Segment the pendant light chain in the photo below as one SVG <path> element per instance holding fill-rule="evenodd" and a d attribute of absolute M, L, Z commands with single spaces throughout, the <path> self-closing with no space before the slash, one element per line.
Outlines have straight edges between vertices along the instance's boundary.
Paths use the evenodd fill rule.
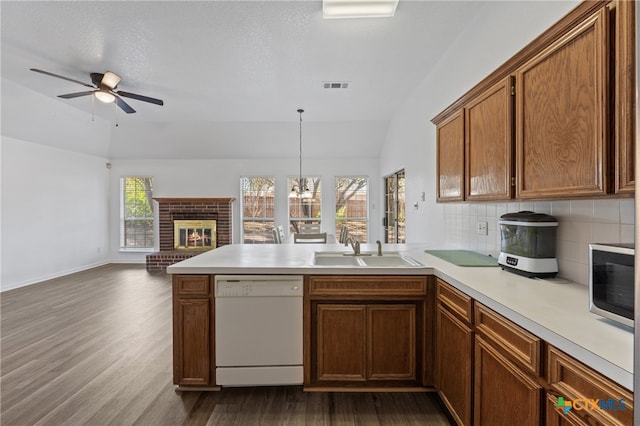
<path fill-rule="evenodd" d="M 302 195 L 304 191 L 303 187 L 302 174 L 302 113 L 305 111 L 302 109 L 298 109 L 297 111 L 299 114 L 299 171 L 298 194 Z"/>

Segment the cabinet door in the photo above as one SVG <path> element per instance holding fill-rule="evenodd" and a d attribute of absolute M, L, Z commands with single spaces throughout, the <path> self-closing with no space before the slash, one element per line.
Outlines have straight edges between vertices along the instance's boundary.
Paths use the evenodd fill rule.
<path fill-rule="evenodd" d="M 536 198 L 604 195 L 607 188 L 607 138 L 608 62 L 608 12 L 603 8 L 524 65 L 516 71 L 516 169 L 517 179 L 516 194 L 518 198 Z"/>
<path fill-rule="evenodd" d="M 343 304 L 317 304 L 317 351 L 316 355 L 317 363 L 317 379 L 321 381 L 366 381 L 366 305 Z"/>
<path fill-rule="evenodd" d="M 443 401 L 458 424 L 471 425 L 472 399 L 472 369 L 473 333 L 471 329 L 440 304 L 436 312 L 435 384 Z"/>
<path fill-rule="evenodd" d="M 615 121 L 615 162 L 616 166 L 615 193 L 633 193 L 635 184 L 635 119 L 636 115 L 635 94 L 635 50 L 635 13 L 636 1 L 618 1 L 610 3 L 615 17 L 615 74 L 613 79 L 615 83 L 615 101 L 613 106 Z"/>
<path fill-rule="evenodd" d="M 512 196 L 513 162 L 513 78 L 510 76 L 494 86 L 465 106 L 465 184 L 467 200 L 509 200 Z"/>
<path fill-rule="evenodd" d="M 384 305 L 368 305 L 367 310 L 368 323 L 367 356 L 367 380 L 416 380 L 416 306 L 412 304 Z"/>
<path fill-rule="evenodd" d="M 462 109 L 443 122 L 438 124 L 436 129 L 437 147 L 437 162 L 436 166 L 437 170 L 437 201 L 460 201 L 464 199 L 464 120 Z"/>
<path fill-rule="evenodd" d="M 543 388 L 533 379 L 509 361 L 488 343 L 477 335 L 475 339 L 474 392 L 474 424 L 489 426 L 511 426 L 515 425 L 524 426 L 537 426 L 541 424 Z"/>
<path fill-rule="evenodd" d="M 212 340 L 210 319 L 211 315 L 211 303 L 209 298 L 180 298 L 174 301 L 174 384 L 181 385 L 206 385 L 213 384 L 211 364 L 212 354 Z"/>
<path fill-rule="evenodd" d="M 592 426 L 598 423 L 590 423 L 576 414 L 575 410 L 569 410 L 565 413 L 563 407 L 559 406 L 557 398 L 551 394 L 547 394 L 546 415 L 546 426 Z"/>

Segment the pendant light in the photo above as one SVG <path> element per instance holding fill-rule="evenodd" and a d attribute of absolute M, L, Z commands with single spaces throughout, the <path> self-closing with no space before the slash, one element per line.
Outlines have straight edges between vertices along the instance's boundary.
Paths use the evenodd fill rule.
<path fill-rule="evenodd" d="M 298 180 L 297 185 L 293 184 L 289 198 L 303 198 L 308 199 L 312 198 L 312 195 L 306 184 L 303 184 L 302 171 L 302 113 L 305 111 L 302 109 L 298 109 L 297 111 L 299 114 L 299 176 Z"/>

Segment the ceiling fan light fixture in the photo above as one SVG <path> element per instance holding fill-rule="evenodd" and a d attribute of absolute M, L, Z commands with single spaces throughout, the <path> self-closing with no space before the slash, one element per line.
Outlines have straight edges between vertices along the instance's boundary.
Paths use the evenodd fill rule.
<path fill-rule="evenodd" d="M 101 81 L 101 84 L 107 87 L 112 90 L 115 89 L 121 80 L 121 77 L 116 74 L 109 71 L 106 71 Z"/>
<path fill-rule="evenodd" d="M 98 90 L 94 92 L 94 96 L 99 100 L 104 103 L 111 103 L 115 101 L 115 95 L 106 90 Z"/>
<path fill-rule="evenodd" d="M 398 4 L 398 0 L 323 0 L 323 18 L 328 19 L 361 18 L 393 17 L 395 13 Z"/>

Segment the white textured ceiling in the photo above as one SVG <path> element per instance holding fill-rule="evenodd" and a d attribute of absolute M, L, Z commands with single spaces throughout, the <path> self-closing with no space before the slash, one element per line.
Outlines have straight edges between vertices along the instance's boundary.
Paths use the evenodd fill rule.
<path fill-rule="evenodd" d="M 88 90 L 74 83 L 31 72 L 29 68 L 38 68 L 90 83 L 89 73 L 109 70 L 123 77 L 118 89 L 164 99 L 163 107 L 126 99 L 139 112 L 126 116 L 119 113 L 118 120 L 124 128 L 129 122 L 139 139 L 144 127 L 154 126 L 154 138 L 160 133 L 161 124 L 183 130 L 191 125 L 198 127 L 191 145 L 198 145 L 199 134 L 224 128 L 224 132 L 239 131 L 231 139 L 243 144 L 243 151 L 250 153 L 252 135 L 243 135 L 240 126 L 228 123 L 250 123 L 254 127 L 261 123 L 287 123 L 287 132 L 297 127 L 297 107 L 305 108 L 304 122 L 330 123 L 322 132 L 331 134 L 329 128 L 348 128 L 349 139 L 357 140 L 354 135 L 383 132 L 395 111 L 425 77 L 449 43 L 475 14 L 482 1 L 400 1 L 395 18 L 323 21 L 320 1 L 221 1 L 199 2 L 184 1 L 24 2 L 1 1 L 2 77 L 18 85 L 92 114 L 91 97 L 60 99 L 59 94 Z M 95 104 L 94 114 L 113 121 L 113 107 Z M 349 81 L 349 89 L 323 89 L 322 81 Z M 362 142 L 353 141 L 354 148 L 362 150 Z M 126 148 L 122 147 L 121 156 L 127 156 Z M 381 140 L 371 142 L 378 149 Z"/>

